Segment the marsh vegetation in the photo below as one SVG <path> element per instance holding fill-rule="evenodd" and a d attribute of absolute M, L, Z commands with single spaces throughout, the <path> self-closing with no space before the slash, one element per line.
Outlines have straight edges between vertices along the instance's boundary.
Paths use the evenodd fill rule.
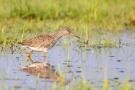
<path fill-rule="evenodd" d="M 27 0 L 0 0 L 0 58 L 0 64 L 1 62 L 0 71 L 0 84 L 1 82 L 0 88 L 1 90 L 6 89 L 11 89 L 15 90 L 20 89 L 42 89 L 44 88 L 58 90 L 64 89 L 69 90 L 73 89 L 74 90 L 101 90 L 99 89 L 106 90 L 112 89 L 119 90 L 134 90 L 135 74 L 134 70 L 135 56 L 135 26 L 135 4 L 134 0 L 83 0 L 35 0 L 31 1 Z M 64 27 L 70 27 L 74 33 L 78 35 L 82 39 L 77 39 L 73 37 L 68 35 L 61 38 L 52 49 L 48 51 L 48 55 L 47 57 L 49 65 L 54 68 L 53 70 L 59 77 L 59 81 L 51 80 L 46 77 L 42 78 L 40 77 L 43 72 L 35 76 L 25 72 L 21 72 L 20 66 L 28 66 L 27 57 L 26 53 L 31 50 L 20 48 L 17 42 L 21 42 L 41 34 L 53 33 Z M 34 62 L 42 62 L 43 56 L 41 52 L 36 52 L 32 57 Z M 65 85 L 64 82 L 66 81 L 70 81 L 70 83 Z"/>

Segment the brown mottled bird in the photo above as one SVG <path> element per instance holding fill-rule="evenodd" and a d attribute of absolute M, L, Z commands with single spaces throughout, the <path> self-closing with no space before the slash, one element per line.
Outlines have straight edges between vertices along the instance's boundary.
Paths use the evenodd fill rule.
<path fill-rule="evenodd" d="M 31 49 L 32 49 L 32 51 L 28 53 L 28 57 L 30 57 L 30 56 L 33 52 L 34 51 L 43 51 L 44 53 L 44 59 L 46 62 L 46 54 L 47 50 L 51 48 L 51 46 L 52 48 L 54 44 L 55 46 L 55 44 L 58 40 L 58 39 L 64 35 L 69 34 L 79 38 L 79 37 L 72 33 L 70 29 L 68 28 L 64 28 L 55 33 L 54 34 L 40 35 L 29 40 L 25 41 L 21 43 L 22 46 L 27 47 Z"/>

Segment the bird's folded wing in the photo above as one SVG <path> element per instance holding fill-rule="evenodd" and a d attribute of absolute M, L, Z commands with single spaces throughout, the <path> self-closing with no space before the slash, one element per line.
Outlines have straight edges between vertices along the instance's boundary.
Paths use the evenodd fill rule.
<path fill-rule="evenodd" d="M 21 43 L 22 45 L 32 47 L 45 47 L 43 48 L 50 47 L 53 43 L 54 45 L 55 41 L 54 38 L 49 35 L 42 35 L 35 37 L 27 41 Z"/>

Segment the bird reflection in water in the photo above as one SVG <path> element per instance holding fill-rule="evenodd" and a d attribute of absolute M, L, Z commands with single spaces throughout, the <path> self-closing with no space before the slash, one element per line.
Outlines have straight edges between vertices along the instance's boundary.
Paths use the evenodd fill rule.
<path fill-rule="evenodd" d="M 21 68 L 21 71 L 29 73 L 30 75 L 37 76 L 39 75 L 39 78 L 46 78 L 44 79 L 58 82 L 62 82 L 63 81 L 59 74 L 57 73 L 53 66 L 52 67 L 49 63 L 45 62 L 33 62 L 31 58 L 27 58 L 33 63 L 25 67 L 21 67 L 23 66 L 19 67 Z M 64 82 L 62 83 L 67 84 L 68 84 L 75 78 L 72 78 L 68 80 L 64 80 Z"/>

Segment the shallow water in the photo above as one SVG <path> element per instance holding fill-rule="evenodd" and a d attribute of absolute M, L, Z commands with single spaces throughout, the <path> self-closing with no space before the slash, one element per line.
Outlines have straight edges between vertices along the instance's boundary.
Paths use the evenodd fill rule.
<path fill-rule="evenodd" d="M 92 86 L 98 88 L 102 87 L 104 79 L 110 80 L 110 87 L 114 87 L 114 86 L 118 87 L 122 84 L 121 83 L 127 80 L 131 83 L 131 87 L 135 82 L 135 70 L 134 72 L 135 66 L 135 37 L 133 34 L 131 35 L 126 32 L 125 32 L 121 34 L 120 38 L 117 41 L 116 39 L 117 47 L 109 47 L 105 48 L 101 47 L 94 47 L 88 46 L 84 47 L 82 46 L 80 47 L 77 42 L 77 39 L 73 38 L 67 39 L 67 47 L 63 46 L 62 43 L 63 39 L 60 39 L 54 47 L 47 52 L 47 62 L 52 69 L 48 69 L 42 68 L 40 66 L 40 70 L 43 69 L 43 71 L 38 71 L 23 70 L 24 68 L 26 69 L 28 65 L 32 65 L 33 64 L 29 61 L 25 61 L 27 60 L 27 52 L 31 50 L 29 49 L 24 50 L 22 47 L 21 50 L 18 46 L 16 47 L 10 48 L 11 51 L 2 51 L 7 49 L 4 47 L 5 48 L 1 51 L 0 58 L 0 77 L 1 77 L 0 81 L 0 85 L 5 89 L 10 89 L 15 88 L 20 90 L 21 89 L 29 89 L 34 90 L 32 89 L 37 89 L 51 88 L 53 82 L 57 80 L 59 84 L 60 71 L 59 73 L 60 70 L 65 77 L 65 82 L 70 82 L 67 84 L 73 85 L 77 82 L 82 79 L 84 74 L 85 79 L 91 82 Z M 39 64 L 43 64 L 43 52 L 34 52 L 31 57 L 32 61 L 37 62 L 42 62 Z M 40 74 L 43 74 L 47 72 L 48 76 L 45 78 L 43 75 L 38 77 L 38 72 L 43 72 Z M 35 73 L 30 73 L 33 72 Z"/>

